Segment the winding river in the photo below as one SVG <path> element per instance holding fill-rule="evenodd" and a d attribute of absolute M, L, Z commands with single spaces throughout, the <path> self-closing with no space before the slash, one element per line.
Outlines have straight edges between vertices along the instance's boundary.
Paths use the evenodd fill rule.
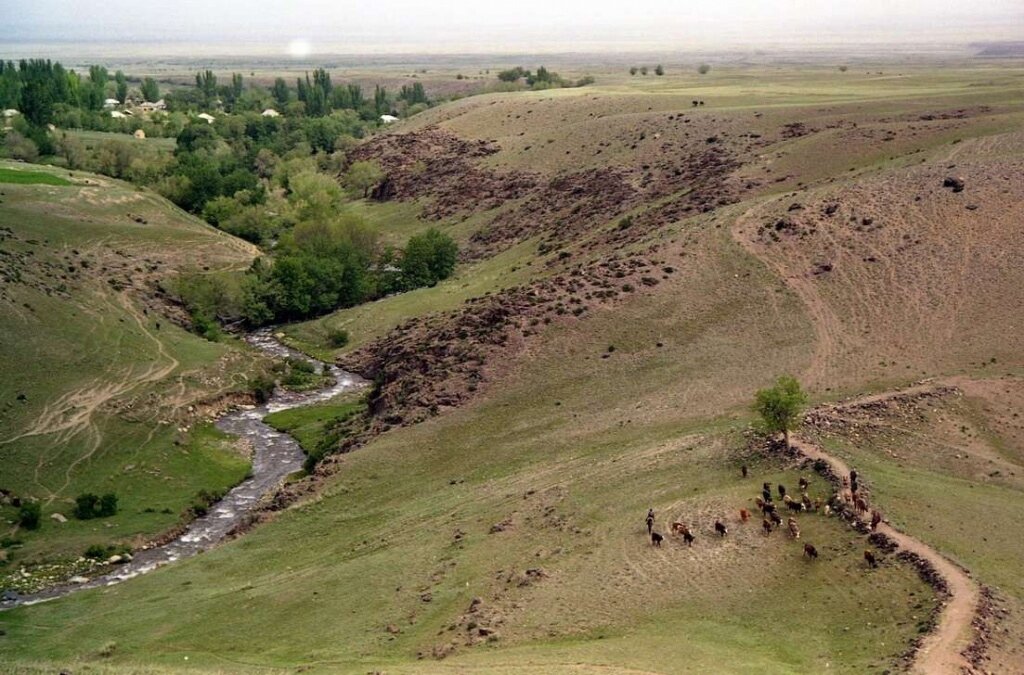
<path fill-rule="evenodd" d="M 297 441 L 289 435 L 275 430 L 261 420 L 270 413 L 319 403 L 366 385 L 364 380 L 333 365 L 318 361 L 285 346 L 276 339 L 272 329 L 262 329 L 247 335 L 245 339 L 253 346 L 276 358 L 300 358 L 313 364 L 318 373 L 326 371 L 333 379 L 333 384 L 321 389 L 299 393 L 277 389 L 267 403 L 258 407 L 225 413 L 215 423 L 219 429 L 248 440 L 253 450 L 251 475 L 231 490 L 208 510 L 207 514 L 192 521 L 181 535 L 165 544 L 136 551 L 129 562 L 117 566 L 113 570 L 80 583 L 62 583 L 34 593 L 21 595 L 8 592 L 0 600 L 0 608 L 4 609 L 56 599 L 80 590 L 114 585 L 214 547 L 260 503 L 261 499 L 275 491 L 285 477 L 301 468 L 305 456 Z"/>

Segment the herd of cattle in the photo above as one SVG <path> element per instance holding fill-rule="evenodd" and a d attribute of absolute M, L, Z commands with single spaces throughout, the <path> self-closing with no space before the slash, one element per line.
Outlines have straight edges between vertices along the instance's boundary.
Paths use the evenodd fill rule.
<path fill-rule="evenodd" d="M 867 501 L 860 489 L 857 471 L 853 469 L 849 476 L 842 479 L 843 487 L 827 504 L 822 498 L 811 499 L 808 493 L 809 481 L 804 476 L 799 479 L 800 498 L 794 499 L 783 484 L 777 485 L 778 496 L 786 509 L 791 513 L 818 512 L 828 516 L 833 513 L 836 500 L 853 508 L 858 517 L 866 516 L 869 510 Z M 772 493 L 772 484 L 764 481 L 761 495 L 754 500 L 762 515 L 762 531 L 765 536 L 769 536 L 782 525 L 783 521 Z M 697 537 L 692 529 L 683 522 L 675 521 L 670 526 L 671 534 L 681 537 L 686 546 L 692 546 Z M 654 530 L 655 514 L 653 509 L 649 509 L 646 518 L 647 531 L 653 546 L 661 547 L 665 535 Z M 792 514 L 785 519 L 787 529 L 792 539 L 799 540 L 801 535 L 797 519 Z M 720 519 L 716 519 L 713 528 L 718 537 L 726 537 L 729 532 L 728 526 Z M 818 552 L 814 544 L 804 543 L 803 554 L 808 560 L 818 559 Z M 873 532 L 882 521 L 882 515 L 876 510 L 870 510 L 870 527 Z M 866 548 L 863 559 L 871 567 L 877 567 L 877 558 L 872 550 Z M 745 524 L 750 520 L 751 512 L 742 507 L 739 511 L 739 522 Z M 744 478 L 748 477 L 748 469 L 745 465 L 740 468 Z"/>

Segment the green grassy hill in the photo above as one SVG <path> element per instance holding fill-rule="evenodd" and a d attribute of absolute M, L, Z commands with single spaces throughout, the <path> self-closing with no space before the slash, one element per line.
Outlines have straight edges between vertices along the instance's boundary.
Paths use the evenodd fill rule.
<path fill-rule="evenodd" d="M 5 536 L 22 543 L 5 548 L 6 571 L 36 560 L 78 556 L 92 543 L 128 542 L 170 528 L 198 491 L 222 489 L 242 479 L 249 464 L 218 431 L 193 425 L 186 410 L 191 404 L 242 387 L 250 358 L 234 345 L 210 343 L 186 332 L 161 315 L 155 288 L 179 269 L 205 266 L 212 270 L 245 266 L 254 250 L 189 217 L 160 198 L 118 182 L 88 174 L 5 163 L 0 169 L 0 276 L 0 341 L 3 345 L 0 378 L 0 486 L 22 499 L 38 499 L 43 505 L 43 527 L 34 533 L 6 525 Z M 103 521 L 77 521 L 71 517 L 75 497 L 84 492 L 118 494 L 121 513 Z M 4 519 L 13 518 L 17 509 L 3 507 Z M 61 524 L 50 517 L 58 512 L 70 520 Z"/>
<path fill-rule="evenodd" d="M 393 427 L 357 450 L 326 461 L 320 489 L 234 542 L 131 582 L 0 615 L 0 657 L 31 673 L 55 666 L 115 672 L 216 672 L 747 673 L 900 672 L 942 601 L 910 565 L 886 554 L 877 569 L 864 564 L 865 537 L 823 512 L 797 515 L 803 535 L 762 534 L 760 518 L 740 522 L 764 481 L 794 487 L 806 475 L 812 497 L 830 493 L 825 481 L 790 457 L 766 452 L 749 433 L 752 393 L 784 372 L 801 378 L 816 405 L 933 376 L 961 393 L 830 411 L 828 424 L 799 430 L 861 470 L 872 501 L 893 523 L 968 569 L 996 598 L 980 623 L 989 626 L 984 669 L 1016 673 L 1023 665 L 1024 593 L 1019 582 L 1024 441 L 1018 414 L 1024 355 L 1013 328 L 1021 313 L 1019 211 L 1022 100 L 1019 67 L 934 69 L 884 66 L 869 73 L 757 68 L 641 80 L 617 74 L 587 89 L 478 96 L 433 109 L 387 133 L 426 135 L 438 154 L 447 138 L 496 140 L 496 150 L 450 182 L 473 178 L 461 208 L 429 218 L 454 193 L 429 181 L 394 202 L 357 206 L 392 243 L 435 223 L 455 236 L 471 256 L 447 282 L 284 328 L 289 342 L 317 355 L 351 358 L 414 340 L 398 358 L 422 357 L 400 375 L 421 385 L 413 400 L 449 377 L 450 358 L 480 359 L 480 383 L 421 423 Z M 716 145 L 730 161 L 718 185 L 726 203 L 689 202 L 700 172 L 684 173 Z M 483 209 L 479 204 L 512 170 L 530 174 L 531 192 Z M 279 418 L 312 445 L 337 405 Z M 691 548 L 674 536 L 653 548 L 642 519 L 650 507 L 662 532 L 679 519 L 698 535 Z M 473 313 L 496 306 L 512 315 L 504 340 L 486 341 L 470 331 L 498 316 Z M 341 350 L 327 346 L 332 328 L 347 328 L 353 341 Z M 954 195 L 941 183 L 950 172 L 963 173 L 968 188 Z M 577 289 L 571 281 L 597 270 L 606 284 Z M 618 275 L 610 264 L 642 260 L 644 272 Z M 802 556 L 804 542 L 818 547 L 816 562 Z M 713 532 L 716 518 L 730 527 L 724 539 Z"/>

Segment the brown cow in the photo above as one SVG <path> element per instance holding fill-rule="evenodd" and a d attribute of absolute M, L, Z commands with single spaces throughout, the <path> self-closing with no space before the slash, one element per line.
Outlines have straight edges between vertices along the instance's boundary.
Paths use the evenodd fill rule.
<path fill-rule="evenodd" d="M 743 479 L 748 477 L 748 468 L 745 464 L 741 466 L 741 471 Z"/>
<path fill-rule="evenodd" d="M 866 502 L 863 497 L 857 496 L 854 502 L 856 509 L 861 513 L 865 513 L 869 510 Z"/>
<path fill-rule="evenodd" d="M 871 529 L 875 530 L 882 521 L 882 516 L 878 510 L 872 510 L 871 521 Z"/>
<path fill-rule="evenodd" d="M 775 527 L 781 526 L 782 522 L 781 517 L 774 511 L 769 514 L 771 521 Z"/>
<path fill-rule="evenodd" d="M 874 554 L 869 548 L 864 551 L 864 558 L 866 562 L 869 566 L 873 568 L 877 567 L 877 562 L 876 558 Z"/>
<path fill-rule="evenodd" d="M 806 491 L 808 487 L 809 483 L 806 477 L 801 476 L 799 480 L 799 487 L 801 491 Z"/>
<path fill-rule="evenodd" d="M 714 527 L 716 532 L 722 537 L 726 536 L 728 533 L 728 529 L 720 520 L 716 520 Z"/>
<path fill-rule="evenodd" d="M 750 519 L 750 514 L 748 510 L 743 507 L 740 511 L 740 516 L 741 522 L 745 523 Z"/>
<path fill-rule="evenodd" d="M 800 539 L 800 531 L 797 523 L 794 518 L 790 517 L 787 522 L 788 528 L 792 537 L 795 539 Z"/>
<path fill-rule="evenodd" d="M 765 517 L 762 522 L 762 526 L 764 533 L 766 536 L 770 535 L 773 529 L 771 522 Z"/>
<path fill-rule="evenodd" d="M 815 547 L 812 544 L 806 543 L 804 545 L 804 553 L 808 558 L 810 560 L 817 559 L 818 553 Z"/>
<path fill-rule="evenodd" d="M 680 534 L 688 528 L 680 521 L 676 521 L 671 524 L 671 532 L 675 534 Z"/>

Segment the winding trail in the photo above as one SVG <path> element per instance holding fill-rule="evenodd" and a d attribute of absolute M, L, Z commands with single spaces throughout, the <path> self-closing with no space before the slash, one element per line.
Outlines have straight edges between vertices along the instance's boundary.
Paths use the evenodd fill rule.
<path fill-rule="evenodd" d="M 902 549 L 913 553 L 928 561 L 948 585 L 949 596 L 942 609 L 936 628 L 924 638 L 914 658 L 911 671 L 928 675 L 957 674 L 975 671 L 962 653 L 971 641 L 972 622 L 981 598 L 979 585 L 964 570 L 927 544 L 883 522 L 875 529 L 891 539 Z M 842 460 L 827 453 L 819 446 L 794 434 L 790 440 L 792 447 L 811 460 L 824 460 L 837 476 L 848 476 L 851 468 Z M 883 400 L 897 396 L 937 388 L 935 384 L 913 386 L 907 389 L 871 395 L 835 406 L 852 405 Z"/>
<path fill-rule="evenodd" d="M 221 542 L 251 513 L 258 508 L 263 498 L 275 491 L 285 477 L 301 468 L 305 454 L 295 439 L 266 425 L 262 420 L 269 413 L 324 402 L 341 394 L 365 386 L 364 380 L 335 366 L 312 359 L 281 344 L 268 328 L 246 335 L 246 341 L 274 357 L 303 359 L 313 364 L 317 372 L 328 371 L 334 383 L 316 391 L 298 393 L 276 390 L 270 400 L 261 406 L 229 412 L 221 416 L 216 423 L 217 427 L 228 433 L 242 437 L 251 442 L 253 449 L 252 469 L 249 477 L 229 491 L 221 500 L 211 506 L 206 514 L 190 522 L 182 533 L 167 543 L 136 551 L 129 562 L 115 566 L 111 571 L 89 579 L 80 578 L 28 594 L 5 592 L 0 598 L 0 610 L 56 599 L 80 590 L 111 586 L 212 548 Z M 161 372 L 168 374 L 178 364 L 155 367 L 146 373 Z"/>

